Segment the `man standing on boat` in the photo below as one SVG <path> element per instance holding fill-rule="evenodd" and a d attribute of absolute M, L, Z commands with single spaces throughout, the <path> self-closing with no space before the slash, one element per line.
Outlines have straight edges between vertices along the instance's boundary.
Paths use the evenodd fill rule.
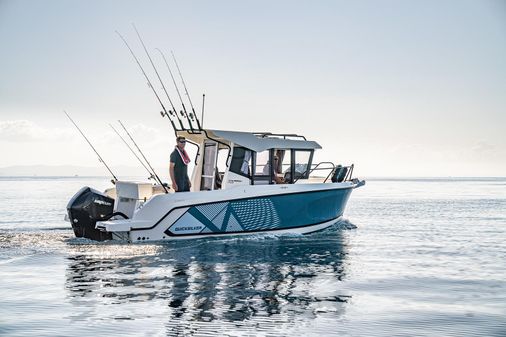
<path fill-rule="evenodd" d="M 172 182 L 172 186 L 175 192 L 181 192 L 190 191 L 191 185 L 187 172 L 187 167 L 190 162 L 190 158 L 185 150 L 186 138 L 179 135 L 176 139 L 176 145 L 174 150 L 171 154 L 170 159 L 170 177 Z"/>

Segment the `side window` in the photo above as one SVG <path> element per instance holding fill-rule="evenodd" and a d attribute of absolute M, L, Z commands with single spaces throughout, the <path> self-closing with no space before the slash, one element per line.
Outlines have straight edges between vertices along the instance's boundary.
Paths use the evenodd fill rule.
<path fill-rule="evenodd" d="M 229 150 L 228 148 L 222 148 L 218 150 L 216 166 L 214 181 L 214 189 L 221 189 L 225 171 L 226 171 L 227 167 L 227 162 L 228 158 Z"/>
<path fill-rule="evenodd" d="M 231 161 L 230 166 L 230 171 L 247 177 L 251 176 L 251 169 L 252 151 L 242 147 L 234 147 Z"/>
<path fill-rule="evenodd" d="M 267 150 L 266 151 L 258 152 L 256 155 L 255 172 L 255 177 L 265 177 L 263 176 L 270 178 L 271 167 L 270 156 L 270 152 L 271 151 Z"/>
<path fill-rule="evenodd" d="M 204 153 L 202 169 L 201 184 L 201 190 L 213 190 L 213 184 L 215 176 L 216 161 L 217 155 L 217 151 L 218 147 L 216 142 L 204 142 Z"/>
<path fill-rule="evenodd" d="M 308 178 L 313 151 L 303 150 L 294 150 L 294 178 L 297 179 L 304 179 Z"/>
<path fill-rule="evenodd" d="M 275 172 L 277 173 L 281 173 L 285 174 L 290 172 L 291 162 L 291 151 L 289 150 L 277 150 L 277 153 L 276 151 L 274 155 L 278 157 L 278 161 L 277 166 Z"/>
<path fill-rule="evenodd" d="M 219 173 L 223 173 L 226 171 L 226 167 L 228 156 L 228 152 L 230 151 L 226 148 L 220 148 L 218 152 L 217 165 L 218 171 Z"/>

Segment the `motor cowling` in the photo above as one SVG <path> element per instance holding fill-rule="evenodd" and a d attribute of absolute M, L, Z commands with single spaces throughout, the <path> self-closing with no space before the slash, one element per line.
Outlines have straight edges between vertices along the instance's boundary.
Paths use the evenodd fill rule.
<path fill-rule="evenodd" d="M 89 187 L 84 187 L 79 191 L 77 192 L 67 205 L 67 213 L 76 237 L 82 237 L 100 241 L 108 240 L 112 239 L 112 234 L 95 229 L 96 222 L 104 220 L 114 212 L 114 200 L 100 192 Z"/>

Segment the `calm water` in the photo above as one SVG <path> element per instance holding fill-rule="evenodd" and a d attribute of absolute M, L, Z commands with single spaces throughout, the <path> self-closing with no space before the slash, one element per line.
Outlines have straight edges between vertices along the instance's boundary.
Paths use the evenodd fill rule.
<path fill-rule="evenodd" d="M 98 244 L 74 238 L 69 225 L 62 220 L 67 200 L 84 184 L 103 189 L 109 185 L 106 178 L 0 178 L 0 335 L 9 336 L 395 336 L 506 336 L 506 179 L 411 179 L 369 180 L 366 186 L 355 191 L 345 214 L 347 220 L 323 232 L 305 236 L 255 236 L 247 238 L 205 239 L 163 244 Z"/>

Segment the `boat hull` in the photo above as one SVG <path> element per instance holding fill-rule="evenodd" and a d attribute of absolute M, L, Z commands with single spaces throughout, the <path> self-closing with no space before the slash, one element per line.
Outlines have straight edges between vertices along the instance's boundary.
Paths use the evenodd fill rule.
<path fill-rule="evenodd" d="M 101 221 L 99 216 L 95 216 L 91 213 L 76 220 L 74 209 L 83 212 L 92 208 L 82 206 L 76 202 L 82 198 L 83 190 L 77 193 L 68 205 L 70 222 L 75 226 L 76 221 L 82 225 L 84 220 L 89 218 L 94 231 L 87 231 L 82 235 L 75 235 L 99 241 L 112 240 L 135 242 L 186 239 L 214 236 L 241 235 L 260 233 L 299 233 L 303 234 L 321 230 L 333 224 L 341 219 L 350 196 L 354 188 L 361 186 L 364 182 L 355 182 L 281 185 L 255 186 L 245 186 L 227 190 L 176 193 L 155 195 L 137 209 L 129 220 L 126 215 L 121 218 L 113 216 L 122 212 L 114 212 Z M 92 195 L 89 199 L 96 203 L 96 198 L 106 198 L 92 189 Z M 96 232 L 102 235 L 87 235 Z"/>
<path fill-rule="evenodd" d="M 161 216 L 159 220 L 149 226 L 142 226 L 138 227 L 135 219 L 119 221 L 124 225 L 130 223 L 130 228 L 128 232 L 128 241 L 134 242 L 156 240 L 186 239 L 201 237 L 231 235 L 240 235 L 256 233 L 309 233 L 323 229 L 337 222 L 343 215 L 346 205 L 354 186 L 350 185 L 333 188 L 329 188 L 329 183 L 322 189 L 305 187 L 301 189 L 296 187 L 291 191 L 287 190 L 274 194 L 254 195 L 255 189 L 251 189 L 250 196 L 232 199 L 219 200 L 175 206 Z M 126 239 L 124 232 L 112 237 L 118 239 Z M 110 226 L 103 227 L 111 232 L 115 226 L 109 221 Z"/>

